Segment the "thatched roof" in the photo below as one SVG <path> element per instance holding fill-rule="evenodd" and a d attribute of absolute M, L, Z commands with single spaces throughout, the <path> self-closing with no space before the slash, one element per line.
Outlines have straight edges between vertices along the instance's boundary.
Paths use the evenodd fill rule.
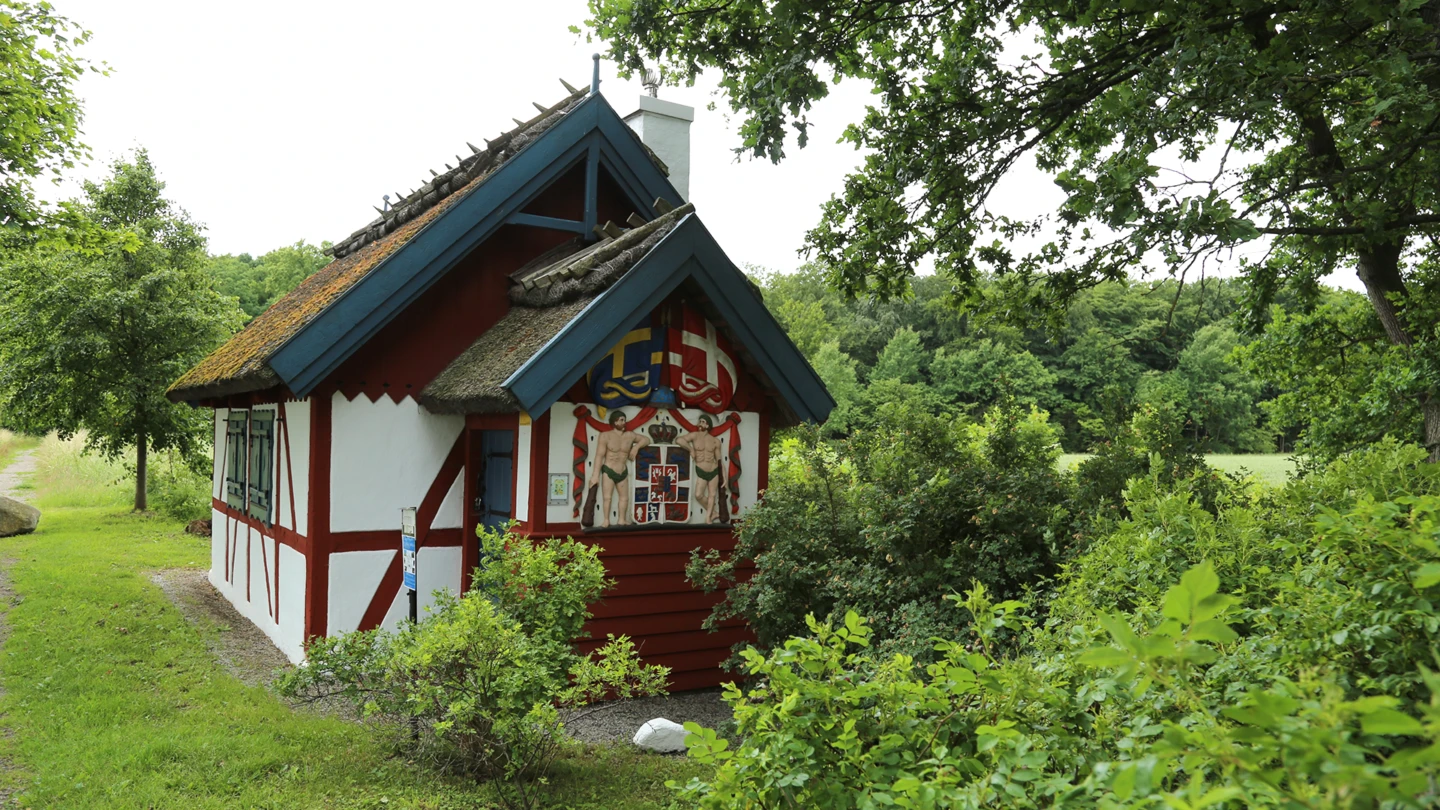
<path fill-rule="evenodd" d="M 481 185 L 486 178 L 585 99 L 587 91 L 580 89 L 494 140 L 487 141 L 485 150 L 470 147 L 474 153 L 436 176 L 330 250 L 335 259 L 252 321 L 239 333 L 175 382 L 166 394 L 173 401 L 188 401 L 266 389 L 282 383 L 268 363 L 275 353 L 323 311 L 443 213 Z"/>
<path fill-rule="evenodd" d="M 631 269 L 695 207 L 689 203 L 647 223 L 635 222 L 636 226 L 623 232 L 608 223 L 609 233 L 619 233 L 587 247 L 576 240 L 553 249 L 512 274 L 515 283 L 510 292 L 513 305 L 509 314 L 489 329 L 423 390 L 418 401 L 433 413 L 485 413 L 516 412 L 521 405 L 501 384 L 563 330 L 596 296 Z"/>
<path fill-rule="evenodd" d="M 420 393 L 419 402 L 432 413 L 511 413 L 521 410 L 518 401 L 500 385 L 553 338 L 594 299 L 582 297 L 553 307 L 537 308 L 518 306 L 488 330 L 457 358 Z"/>

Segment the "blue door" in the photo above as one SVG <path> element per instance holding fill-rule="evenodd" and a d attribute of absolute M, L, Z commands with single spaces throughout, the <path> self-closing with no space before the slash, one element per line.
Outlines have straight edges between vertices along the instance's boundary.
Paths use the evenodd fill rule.
<path fill-rule="evenodd" d="M 511 519 L 513 512 L 514 444 L 514 432 L 509 430 L 480 430 L 472 439 L 472 448 L 476 448 L 473 468 L 475 496 L 473 506 L 476 523 L 492 528 L 501 528 Z"/>

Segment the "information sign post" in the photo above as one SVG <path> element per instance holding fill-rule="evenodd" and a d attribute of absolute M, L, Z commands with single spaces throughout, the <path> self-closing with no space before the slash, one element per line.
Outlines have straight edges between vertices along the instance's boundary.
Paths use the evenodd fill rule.
<path fill-rule="evenodd" d="M 418 622 L 416 518 L 416 508 L 402 508 L 401 526 L 403 585 L 408 591 L 409 617 L 412 622 Z"/>

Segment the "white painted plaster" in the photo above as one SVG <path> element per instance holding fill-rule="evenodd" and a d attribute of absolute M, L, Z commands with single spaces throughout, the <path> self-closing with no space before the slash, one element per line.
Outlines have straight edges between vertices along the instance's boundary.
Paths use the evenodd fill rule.
<path fill-rule="evenodd" d="M 327 618 L 328 635 L 334 636 L 357 629 L 391 561 L 398 553 L 398 549 L 393 551 L 363 551 L 332 554 L 329 559 L 329 582 Z"/>
<path fill-rule="evenodd" d="M 311 404 L 308 400 L 286 403 L 286 428 L 289 438 L 289 467 L 284 469 L 288 484 L 293 485 L 294 505 L 294 515 L 291 515 L 291 505 L 288 491 L 284 506 L 287 524 L 297 533 L 303 536 L 308 536 L 308 500 L 310 480 Z M 293 474 L 293 482 L 287 479 Z"/>
<path fill-rule="evenodd" d="M 331 531 L 399 530 L 400 508 L 419 506 L 464 425 L 463 416 L 429 414 L 408 396 L 399 403 L 383 396 L 373 403 L 365 395 L 349 401 L 337 392 L 333 400 L 331 467 Z"/>
<path fill-rule="evenodd" d="M 226 537 L 229 530 L 228 523 L 229 518 L 220 510 L 212 508 L 211 561 L 209 572 L 209 581 L 219 590 L 223 590 L 224 580 Z"/>
<path fill-rule="evenodd" d="M 226 444 L 226 433 L 228 414 L 228 409 L 220 408 L 215 410 L 212 488 L 212 499 L 223 499 L 224 471 Z"/>
<path fill-rule="evenodd" d="M 760 456 L 760 452 L 768 452 L 768 448 L 762 448 L 760 438 L 760 418 L 758 413 L 742 412 L 739 430 L 741 441 L 740 461 L 741 467 L 739 507 L 742 514 L 757 503 L 758 499 Z M 729 451 L 727 435 L 725 448 Z"/>
<path fill-rule="evenodd" d="M 408 591 L 402 586 L 397 592 L 380 625 L 381 629 L 392 632 L 398 629 L 401 623 L 408 618 L 408 608 L 409 602 Z"/>
<path fill-rule="evenodd" d="M 574 403 L 558 402 L 550 409 L 550 432 L 548 473 L 572 474 L 573 452 L 573 436 L 577 421 L 573 413 L 575 407 Z M 572 523 L 578 525 L 578 521 L 573 515 L 573 507 L 571 502 L 561 505 L 548 505 L 548 476 L 545 497 L 546 521 L 551 524 Z M 571 480 L 571 490 L 573 493 L 573 480 Z"/>
<path fill-rule="evenodd" d="M 294 664 L 304 659 L 305 588 L 307 561 L 303 554 L 288 546 L 281 545 L 280 550 L 280 621 L 273 633 L 269 627 L 262 626 L 278 647 Z"/>
<path fill-rule="evenodd" d="M 463 509 L 464 471 L 459 472 L 441 504 L 431 525 L 434 529 L 462 528 L 463 520 Z"/>
<path fill-rule="evenodd" d="M 462 547 L 454 547 L 424 547 L 418 550 L 417 565 L 418 608 L 421 619 L 426 615 L 426 610 L 435 604 L 434 592 L 438 590 L 446 590 L 453 594 L 458 594 L 460 589 L 462 568 Z"/>
<path fill-rule="evenodd" d="M 517 446 L 515 452 L 516 481 L 512 516 L 517 520 L 524 522 L 530 521 L 530 498 L 532 442 L 533 427 L 529 418 L 523 415 L 517 433 Z"/>

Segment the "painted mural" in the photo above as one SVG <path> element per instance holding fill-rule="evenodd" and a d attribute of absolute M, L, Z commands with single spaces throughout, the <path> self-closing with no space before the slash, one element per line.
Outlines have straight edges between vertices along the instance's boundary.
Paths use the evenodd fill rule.
<path fill-rule="evenodd" d="M 572 516 L 586 529 L 675 524 L 727 524 L 739 513 L 742 482 L 740 412 L 729 411 L 738 378 L 734 353 L 726 340 L 701 312 L 681 302 L 659 308 L 634 328 L 590 370 L 586 380 L 595 404 L 573 407 Z"/>

